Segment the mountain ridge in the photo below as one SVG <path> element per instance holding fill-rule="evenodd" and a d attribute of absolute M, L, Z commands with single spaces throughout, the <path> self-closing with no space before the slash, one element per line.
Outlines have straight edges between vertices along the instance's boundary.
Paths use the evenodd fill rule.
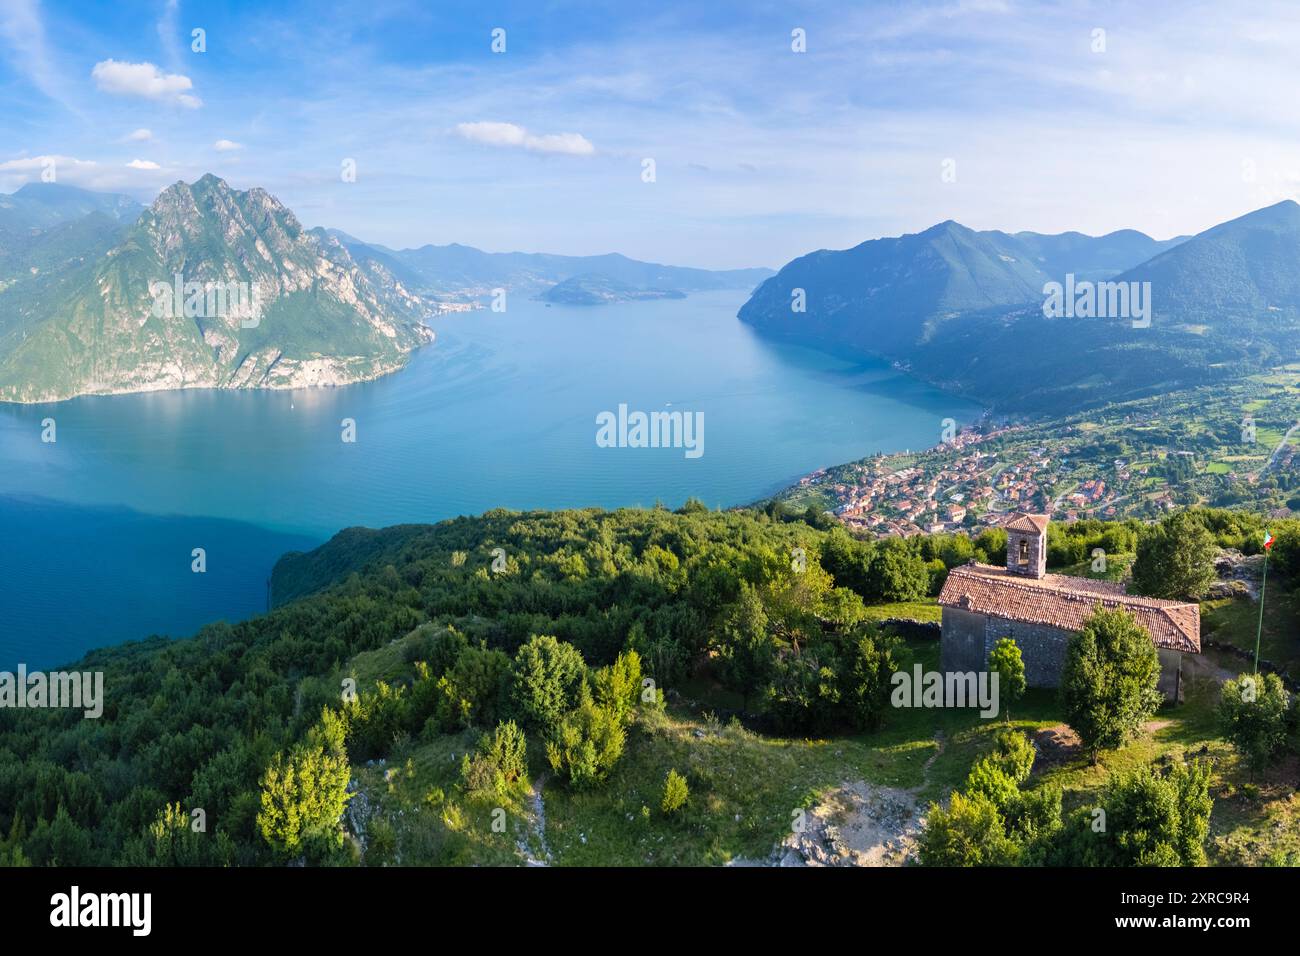
<path fill-rule="evenodd" d="M 791 261 L 758 288 L 737 315 L 765 335 L 829 351 L 884 357 L 939 386 L 1000 409 L 1051 413 L 1085 404 L 1138 396 L 1195 382 L 1227 380 L 1295 357 L 1300 318 L 1300 231 L 1300 206 L 1287 201 L 1214 226 L 1192 237 L 1160 241 L 1126 229 L 1102 237 L 976 232 L 950 219 L 917 233 L 865 242 L 846 250 L 813 252 Z M 1121 282 L 1151 292 L 1149 323 L 1134 315 L 1048 319 L 1043 306 L 1048 285 L 1072 274 L 1081 287 L 1098 281 Z"/>
<path fill-rule="evenodd" d="M 488 252 L 461 243 L 429 244 L 398 251 L 332 230 L 336 237 L 341 235 L 355 257 L 376 257 L 403 271 L 423 293 L 480 297 L 499 287 L 532 295 L 580 275 L 601 275 L 637 289 L 689 292 L 728 288 L 751 289 L 774 272 L 768 268 L 709 270 L 641 261 L 616 252 L 590 256 L 572 256 L 548 253 Z"/>
<path fill-rule="evenodd" d="M 261 188 L 239 191 L 209 173 L 192 184 L 179 182 L 163 190 L 113 247 L 58 282 L 41 282 L 13 300 L 0 296 L 0 401 L 58 401 L 82 394 L 107 394 L 175 388 L 286 388 L 342 384 L 374 378 L 403 366 L 412 350 L 434 339 L 421 320 L 429 309 L 398 285 L 385 289 L 374 284 L 339 243 L 305 230 L 292 212 Z M 183 280 L 184 289 L 162 290 Z M 222 298 L 228 289 L 237 306 Z"/>

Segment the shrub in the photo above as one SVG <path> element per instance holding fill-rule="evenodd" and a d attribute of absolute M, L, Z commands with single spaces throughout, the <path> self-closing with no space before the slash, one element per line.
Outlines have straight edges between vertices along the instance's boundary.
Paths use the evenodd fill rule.
<path fill-rule="evenodd" d="M 1100 808 L 1079 808 L 1056 855 L 1049 862 L 1060 865 L 1105 866 L 1202 866 L 1206 861 L 1204 846 L 1214 799 L 1209 794 L 1211 768 L 1208 761 L 1198 760 L 1186 765 L 1176 765 L 1165 775 L 1147 765 L 1114 777 L 1105 790 Z M 1104 810 L 1104 817 L 1097 816 L 1096 809 Z"/>
<path fill-rule="evenodd" d="M 628 650 L 618 655 L 613 665 L 598 669 L 593 676 L 594 697 L 597 704 L 613 711 L 624 726 L 629 722 L 638 703 L 641 690 L 641 658 L 635 650 Z"/>
<path fill-rule="evenodd" d="M 468 790 L 472 793 L 489 793 L 504 795 L 525 776 L 527 770 L 526 741 L 525 735 L 514 721 L 499 723 L 492 733 L 483 735 L 478 742 L 477 751 L 473 756 L 466 754 L 462 761 L 462 777 Z"/>
<path fill-rule="evenodd" d="M 534 636 L 517 650 L 514 662 L 511 700 L 525 725 L 549 735 L 558 729 L 566 713 L 572 709 L 586 680 L 586 667 L 581 654 L 572 645 L 561 642 L 552 636 Z"/>
<path fill-rule="evenodd" d="M 1293 723 L 1290 696 L 1277 674 L 1268 673 L 1252 675 L 1243 674 L 1223 685 L 1218 711 L 1221 733 L 1244 758 L 1253 771 L 1260 771 L 1284 747 Z"/>
<path fill-rule="evenodd" d="M 589 788 L 605 780 L 624 751 L 625 733 L 622 723 L 614 712 L 595 703 L 584 685 L 582 699 L 574 710 L 563 718 L 553 738 L 547 744 L 548 761 L 555 772 L 565 778 L 577 789 Z"/>
<path fill-rule="evenodd" d="M 327 848 L 341 846 L 343 838 L 338 824 L 349 797 L 347 790 L 350 771 L 346 756 L 339 752 L 331 752 L 319 745 L 299 745 L 287 755 L 277 755 L 261 778 L 261 810 L 257 817 L 257 827 L 268 844 L 283 855 L 294 855 L 314 844 Z"/>
<path fill-rule="evenodd" d="M 685 778 L 674 769 L 670 769 L 665 779 L 664 792 L 661 804 L 662 811 L 668 815 L 674 815 L 682 809 L 689 799 L 689 789 Z"/>

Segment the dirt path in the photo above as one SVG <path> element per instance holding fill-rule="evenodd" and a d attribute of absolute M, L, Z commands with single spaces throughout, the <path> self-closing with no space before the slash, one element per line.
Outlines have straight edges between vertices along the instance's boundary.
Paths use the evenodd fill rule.
<path fill-rule="evenodd" d="M 553 857 L 546 843 L 545 832 L 546 818 L 542 792 L 547 776 L 543 774 L 534 782 L 527 799 L 529 807 L 529 824 L 528 831 L 517 839 L 517 849 L 527 866 L 550 866 Z M 540 850 L 540 859 L 532 854 L 534 846 Z"/>

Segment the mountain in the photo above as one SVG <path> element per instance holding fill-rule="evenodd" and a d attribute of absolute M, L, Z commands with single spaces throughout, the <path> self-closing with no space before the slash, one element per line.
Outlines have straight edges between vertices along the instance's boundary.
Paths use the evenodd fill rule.
<path fill-rule="evenodd" d="M 642 262 L 616 253 L 596 256 L 569 256 L 540 253 L 490 253 L 460 244 L 422 246 L 416 249 L 394 250 L 334 233 L 359 261 L 378 261 L 420 293 L 472 297 L 488 296 L 495 287 L 534 295 L 577 275 L 599 275 L 634 288 L 688 292 L 715 289 L 751 289 L 774 273 L 764 268 L 715 271 Z"/>
<path fill-rule="evenodd" d="M 949 221 L 918 234 L 867 242 L 845 251 L 819 251 L 792 261 L 760 286 L 739 312 L 739 318 L 769 336 L 834 352 L 884 357 L 941 386 L 1006 410 L 1058 412 L 1084 405 L 1232 378 L 1296 357 L 1297 308 L 1300 304 L 1300 206 L 1285 202 L 1191 237 L 1159 242 L 1129 229 L 1100 237 L 974 231 Z M 1070 273 L 1081 283 L 1100 281 L 1149 283 L 1152 322 L 1134 325 L 1135 314 L 1118 317 L 1046 317 L 1044 306 L 1048 282 L 1063 283 Z M 796 290 L 803 290 L 805 312 L 792 310 Z"/>
<path fill-rule="evenodd" d="M 129 227 L 98 210 L 80 218 L 32 231 L 22 236 L 0 236 L 0 285 L 10 286 L 27 281 L 41 281 L 48 276 L 82 264 L 89 258 L 104 254 L 124 237 Z"/>
<path fill-rule="evenodd" d="M 538 298 L 549 303 L 573 305 L 599 305 L 617 302 L 662 299 L 685 299 L 685 294 L 677 290 L 639 289 L 600 274 L 585 274 L 566 279 L 547 289 Z"/>
<path fill-rule="evenodd" d="M 0 289 L 12 288 L 20 282 L 43 281 L 50 274 L 104 253 L 119 241 L 144 208 L 128 196 L 98 193 L 59 184 L 27 184 L 12 195 L 0 195 Z"/>
<path fill-rule="evenodd" d="M 373 378 L 403 366 L 413 349 L 434 339 L 421 320 L 434 308 L 392 279 L 385 281 L 358 265 L 341 243 L 321 231 L 305 231 L 294 215 L 264 190 L 237 191 L 210 174 L 192 184 L 178 183 L 163 191 L 108 250 L 47 276 L 0 291 L 0 400 L 29 402 L 60 400 L 77 395 L 192 387 L 296 387 L 343 384 Z M 114 238 L 101 221 L 98 235 Z M 79 228 L 95 231 L 95 223 L 85 222 Z"/>
<path fill-rule="evenodd" d="M 92 213 L 100 213 L 115 221 L 128 225 L 134 222 L 145 208 L 135 200 L 123 195 L 99 193 L 55 183 L 31 183 L 8 195 L 0 195 L 0 230 L 13 233 L 44 229 L 82 218 Z"/>
<path fill-rule="evenodd" d="M 1134 267 L 1119 277 L 1124 281 L 1151 282 L 1153 290 L 1154 316 L 1159 321 L 1222 323 L 1225 317 L 1250 320 L 1266 316 L 1292 319 L 1300 315 L 1300 205 L 1289 199 L 1210 228 L 1176 247 Z"/>
<path fill-rule="evenodd" d="M 1016 306 L 1040 297 L 1044 276 L 1015 241 L 1002 233 L 978 233 L 951 220 L 916 234 L 868 241 L 845 251 L 821 250 L 794 260 L 761 285 L 739 312 L 742 320 L 783 337 L 826 345 L 847 345 L 888 352 L 932 335 L 934 325 L 953 315 L 974 310 Z"/>
<path fill-rule="evenodd" d="M 1052 279 L 1063 282 L 1066 274 L 1073 273 L 1078 279 L 1095 280 L 1108 279 L 1185 241 L 1185 236 L 1160 241 L 1135 230 L 1127 229 L 1096 237 L 1073 231 L 1052 235 L 1029 232 L 1018 232 L 1010 236 L 1026 250 L 1027 258 L 1042 272 Z"/>

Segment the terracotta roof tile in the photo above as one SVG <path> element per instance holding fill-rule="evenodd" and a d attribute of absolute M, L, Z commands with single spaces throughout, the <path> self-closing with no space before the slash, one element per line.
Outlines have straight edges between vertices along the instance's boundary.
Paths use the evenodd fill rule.
<path fill-rule="evenodd" d="M 1032 533 L 1044 533 L 1050 519 L 1048 515 L 1034 515 L 1016 511 L 1002 526 L 1008 530 Z"/>
<path fill-rule="evenodd" d="M 972 563 L 951 569 L 938 600 L 938 604 L 1025 623 L 1042 624 L 1077 632 L 1099 604 L 1107 608 L 1124 607 L 1149 632 L 1157 647 L 1200 654 L 1200 620 L 1198 604 L 1129 595 L 1120 584 L 1077 577 L 1049 574 L 1039 579 L 1022 576 L 1001 567 Z"/>

